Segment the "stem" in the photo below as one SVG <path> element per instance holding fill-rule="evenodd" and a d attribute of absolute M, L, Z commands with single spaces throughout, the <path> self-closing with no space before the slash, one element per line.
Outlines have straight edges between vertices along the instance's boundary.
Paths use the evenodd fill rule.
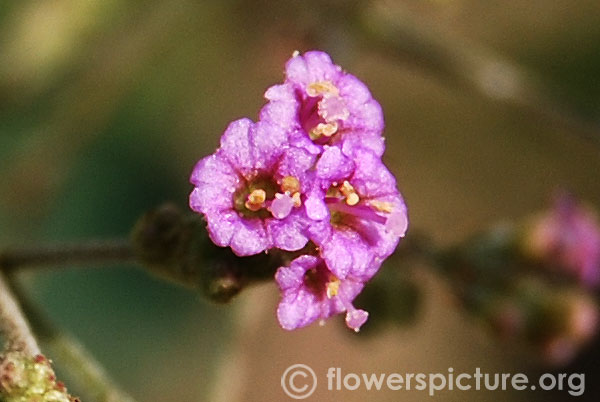
<path fill-rule="evenodd" d="M 40 340 L 52 351 L 53 358 L 68 370 L 73 382 L 92 399 L 99 402 L 136 402 L 133 398 L 117 386 L 104 370 L 99 362 L 73 337 L 60 331 L 33 305 L 11 275 L 9 279 L 15 294 L 21 302 L 23 309 L 31 320 L 32 326 L 38 335 Z"/>
<path fill-rule="evenodd" d="M 0 270 L 6 272 L 10 272 L 24 266 L 48 266 L 87 263 L 99 263 L 123 261 L 132 261 L 134 256 L 129 240 L 123 238 L 122 240 L 106 241 L 90 241 L 85 243 L 75 244 L 63 244 L 7 249 L 0 253 Z"/>
<path fill-rule="evenodd" d="M 600 146 L 600 127 L 582 116 L 576 111 L 554 98 L 549 90 L 531 74 L 519 65 L 498 55 L 494 51 L 479 44 L 449 33 L 428 23 L 397 1 L 391 5 L 384 1 L 374 6 L 370 3 L 362 9 L 348 10 L 354 14 L 344 19 L 346 23 L 350 21 L 359 34 L 369 40 L 369 45 L 389 54 L 414 63 L 462 87 L 475 92 L 488 99 L 503 102 L 507 105 L 523 110 L 543 118 L 566 129 Z"/>
<path fill-rule="evenodd" d="M 32 357 L 40 354 L 40 349 L 34 337 L 22 311 L 17 302 L 13 293 L 7 283 L 4 274 L 0 272 L 0 332 L 6 339 L 5 351 L 19 351 L 27 355 Z"/>

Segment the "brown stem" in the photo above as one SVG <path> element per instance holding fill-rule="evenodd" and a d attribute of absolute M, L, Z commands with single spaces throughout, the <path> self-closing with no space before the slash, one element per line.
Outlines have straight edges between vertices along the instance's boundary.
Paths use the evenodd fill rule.
<path fill-rule="evenodd" d="M 63 244 L 7 249 L 0 253 L 0 270 L 7 272 L 13 271 L 21 267 L 28 266 L 44 266 L 63 265 L 85 263 L 98 263 L 122 261 L 130 261 L 134 258 L 130 242 L 126 239 L 121 240 L 109 241 L 92 241 L 84 243 L 74 244 Z"/>
<path fill-rule="evenodd" d="M 19 351 L 29 356 L 35 356 L 40 354 L 40 349 L 35 338 L 15 297 L 5 278 L 4 274 L 0 271 L 0 332 L 6 340 L 5 351 Z"/>

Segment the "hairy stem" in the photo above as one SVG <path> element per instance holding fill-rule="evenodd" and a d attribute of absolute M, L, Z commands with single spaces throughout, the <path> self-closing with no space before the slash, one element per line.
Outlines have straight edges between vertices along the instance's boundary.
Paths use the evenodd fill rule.
<path fill-rule="evenodd" d="M 16 300 L 14 295 L 5 278 L 4 274 L 0 272 L 0 332 L 6 340 L 5 351 L 19 351 L 30 356 L 35 356 L 40 354 L 40 349 L 36 341 L 21 309 Z"/>
<path fill-rule="evenodd" d="M 92 263 L 101 263 L 117 261 L 131 261 L 134 256 L 130 243 L 128 239 L 104 241 L 91 241 L 83 243 L 73 244 L 63 244 L 7 249 L 0 252 L 0 271 L 9 272 L 25 266 L 46 266 L 76 264 L 83 263 L 87 264 Z"/>

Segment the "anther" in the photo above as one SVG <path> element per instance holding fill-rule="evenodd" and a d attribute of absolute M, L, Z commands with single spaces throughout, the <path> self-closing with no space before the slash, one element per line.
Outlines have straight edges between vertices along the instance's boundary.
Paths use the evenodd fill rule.
<path fill-rule="evenodd" d="M 338 295 L 340 284 L 340 280 L 336 278 L 335 278 L 326 284 L 327 288 L 326 290 L 328 299 L 330 299 Z"/>
<path fill-rule="evenodd" d="M 314 82 L 308 85 L 306 89 L 306 92 L 309 96 L 314 97 L 322 95 L 331 95 L 338 96 L 339 92 L 338 88 L 329 81 L 317 81 L 319 82 Z"/>
<path fill-rule="evenodd" d="M 264 207 L 264 203 L 266 199 L 266 192 L 261 189 L 255 189 L 248 195 L 248 199 L 245 203 L 245 207 L 249 210 L 255 212 L 263 208 Z"/>
<path fill-rule="evenodd" d="M 333 136 L 338 130 L 338 125 L 335 121 L 331 123 L 320 123 L 310 131 L 311 138 L 317 139 L 322 136 L 329 137 Z"/>
<path fill-rule="evenodd" d="M 289 192 L 291 195 L 300 191 L 300 184 L 298 179 L 292 176 L 287 176 L 282 179 L 281 178 L 280 187 L 283 192 Z"/>

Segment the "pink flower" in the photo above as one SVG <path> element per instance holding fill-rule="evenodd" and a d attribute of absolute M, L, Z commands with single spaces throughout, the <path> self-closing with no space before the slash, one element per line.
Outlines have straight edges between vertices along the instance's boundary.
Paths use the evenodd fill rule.
<path fill-rule="evenodd" d="M 220 148 L 213 154 L 199 161 L 194 169 L 190 180 L 195 187 L 190 196 L 190 208 L 205 215 L 210 236 L 214 243 L 222 247 L 228 246 L 239 256 L 253 255 L 273 247 L 291 251 L 301 249 L 308 241 L 307 229 L 309 222 L 302 205 L 302 195 L 310 184 L 308 170 L 313 166 L 315 157 L 304 150 L 288 146 L 286 133 L 281 129 L 266 122 L 254 123 L 248 119 L 241 119 L 231 123 L 223 135 Z"/>
<path fill-rule="evenodd" d="M 368 313 L 353 306 L 352 302 L 362 289 L 364 285 L 360 280 L 353 278 L 339 279 L 329 271 L 324 261 L 318 257 L 305 255 L 293 260 L 289 267 L 280 267 L 276 273 L 275 278 L 282 292 L 282 296 L 277 310 L 277 314 L 280 324 L 284 329 L 291 330 L 306 326 L 318 319 L 325 319 L 339 313 L 346 312 L 346 324 L 357 332 L 366 321 L 368 317 Z"/>
<path fill-rule="evenodd" d="M 350 154 L 355 147 L 367 148 L 380 157 L 385 149 L 384 140 L 381 135 L 384 125 L 382 110 L 378 102 L 373 99 L 367 87 L 354 76 L 345 72 L 338 66 L 334 64 L 326 53 L 318 51 L 309 51 L 302 55 L 296 54 L 286 63 L 286 78 L 284 84 L 273 86 L 266 91 L 265 96 L 269 102 L 262 110 L 260 116 L 261 120 L 277 124 L 289 131 L 291 144 L 307 149 L 311 153 L 320 154 L 323 145 L 334 145 L 340 147 L 345 154 Z"/>
<path fill-rule="evenodd" d="M 349 275 L 367 281 L 377 272 L 382 262 L 395 250 L 400 238 L 404 236 L 408 226 L 407 210 L 401 195 L 397 189 L 395 179 L 382 162 L 380 158 L 368 150 L 356 148 L 352 158 L 345 157 L 336 147 L 327 147 L 316 165 L 316 174 L 318 178 L 318 186 L 310 191 L 305 203 L 308 217 L 314 220 L 325 220 L 330 224 L 318 231 L 311 230 L 311 240 L 320 247 L 321 254 L 330 270 L 340 278 L 345 278 Z"/>
<path fill-rule="evenodd" d="M 566 195 L 557 198 L 554 208 L 537 218 L 526 235 L 526 248 L 533 256 L 553 265 L 558 265 L 580 279 L 582 283 L 594 287 L 600 285 L 600 226 L 595 215 L 580 205 L 571 197 Z"/>

